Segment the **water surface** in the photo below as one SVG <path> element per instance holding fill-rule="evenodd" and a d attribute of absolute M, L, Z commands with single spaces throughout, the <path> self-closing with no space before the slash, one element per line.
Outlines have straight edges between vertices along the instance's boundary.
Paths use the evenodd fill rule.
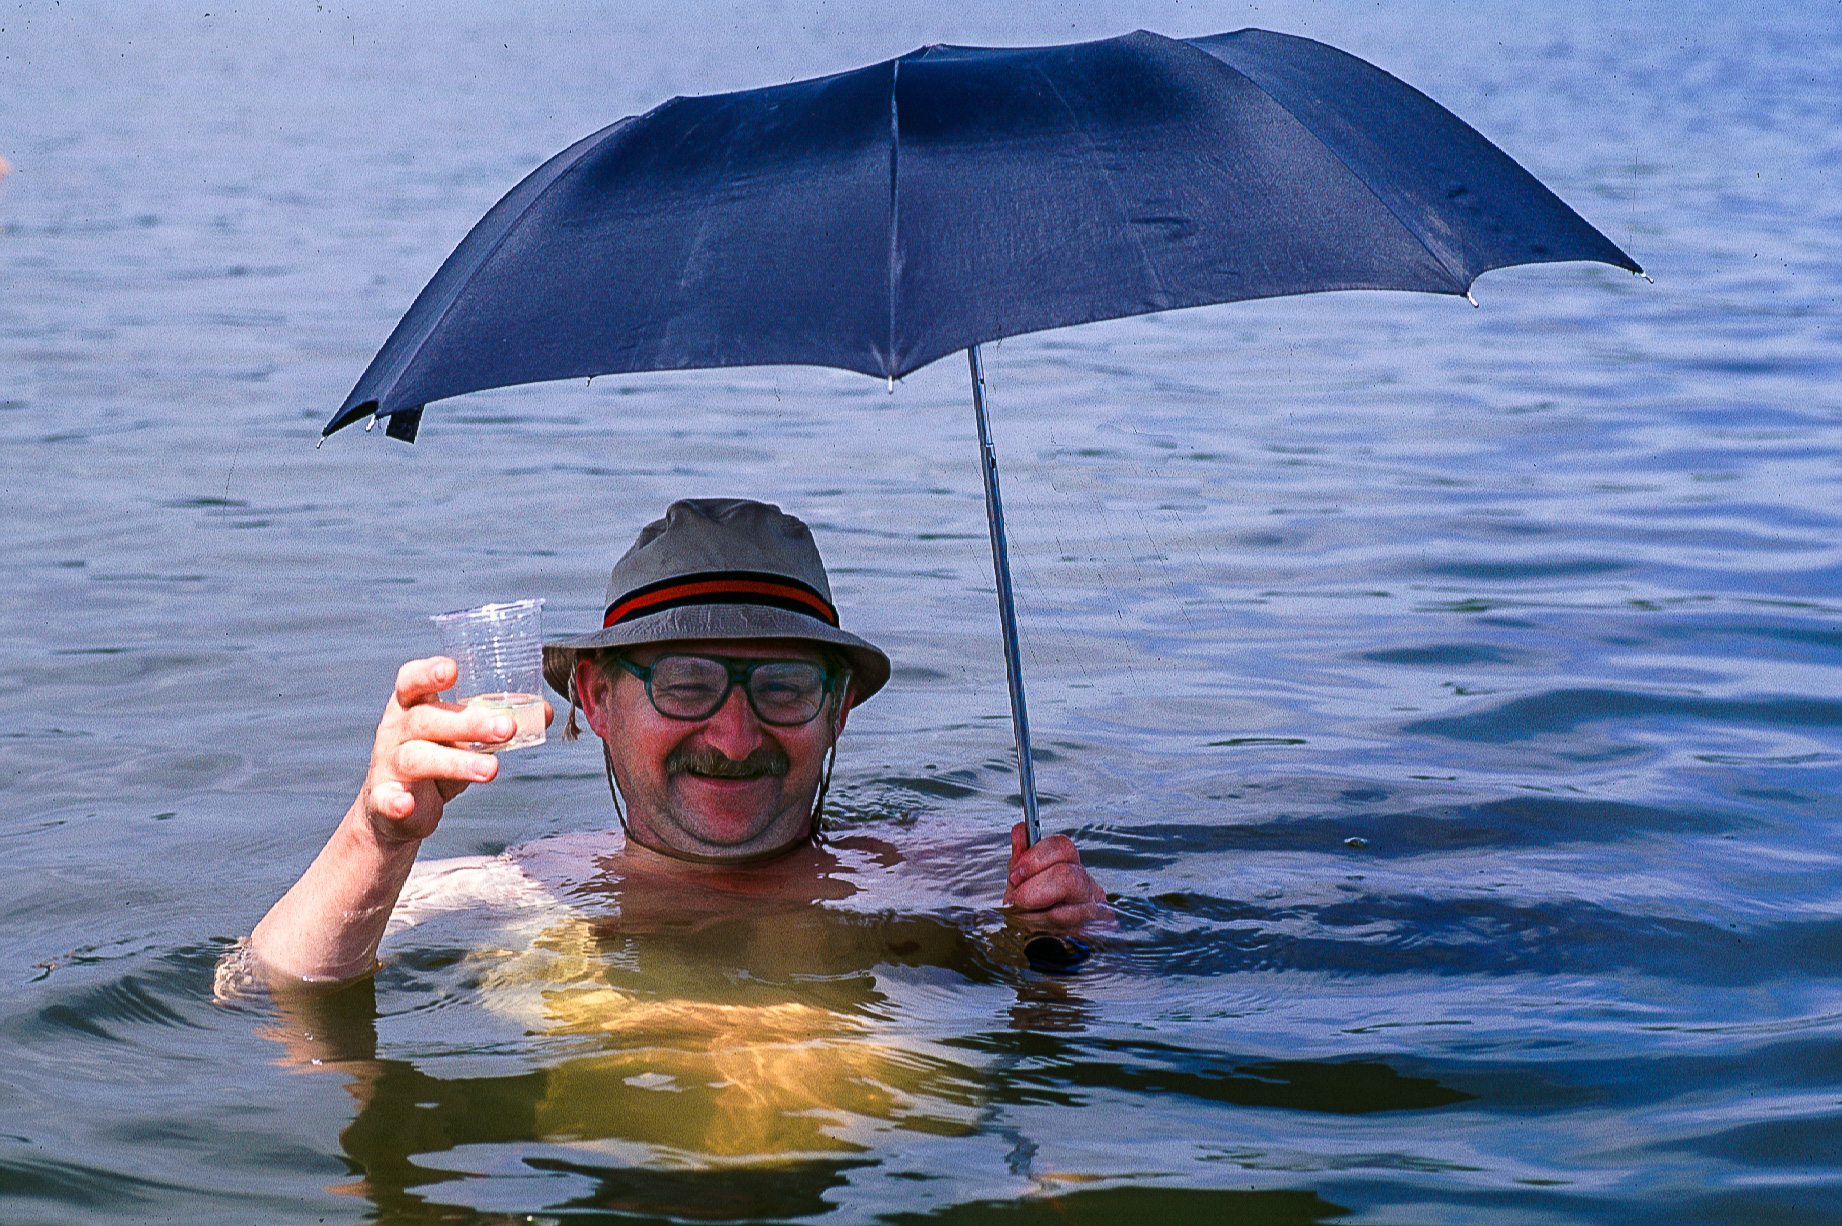
<path fill-rule="evenodd" d="M 1842 776 L 1838 346 L 1842 43 L 1833 8 L 1419 3 L 1368 5 L 766 6 L 410 8 L 22 9 L 0 25 L 0 391 L 6 518 L 0 856 L 0 1217 L 18 1222 L 628 1221 L 1818 1222 L 1834 1216 L 1842 1033 L 1842 894 L 1831 821 Z M 316 433 L 437 263 L 499 195 L 554 150 L 661 99 L 835 71 L 933 42 L 1038 43 L 1149 28 L 1189 36 L 1251 24 L 1322 38 L 1391 69 L 1473 121 L 1653 272 L 1654 286 L 1602 266 L 1503 270 L 1478 282 L 1479 302 L 1366 293 L 1240 304 L 1010 340 L 987 351 L 1049 827 L 1074 833 L 1123 914 L 1087 968 L 1062 978 L 1029 970 L 994 912 L 1013 766 L 963 363 L 944 361 L 897 386 L 812 369 L 663 374 L 485 393 L 432 408 L 414 448 L 349 431 L 314 451 Z M 896 678 L 851 720 L 833 791 L 844 835 L 900 846 L 902 871 L 859 851 L 848 898 L 681 928 L 610 923 L 592 907 L 441 918 L 400 936 L 376 985 L 309 1005 L 212 1001 L 212 966 L 306 864 L 348 802 L 395 665 L 432 649 L 428 612 L 539 595 L 557 633 L 594 624 L 609 563 L 671 498 L 702 493 L 775 500 L 814 524 L 847 625 L 890 649 Z M 455 806 L 426 855 L 467 856 L 612 823 L 593 752 L 552 742 Z"/>

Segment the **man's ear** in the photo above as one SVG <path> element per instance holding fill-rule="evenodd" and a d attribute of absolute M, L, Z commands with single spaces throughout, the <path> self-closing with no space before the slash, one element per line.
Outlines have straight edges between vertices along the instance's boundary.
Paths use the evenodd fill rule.
<path fill-rule="evenodd" d="M 608 734 L 608 722 L 612 715 L 611 682 L 599 665 L 588 659 L 578 657 L 575 670 L 576 691 L 586 722 L 596 735 L 605 739 Z"/>

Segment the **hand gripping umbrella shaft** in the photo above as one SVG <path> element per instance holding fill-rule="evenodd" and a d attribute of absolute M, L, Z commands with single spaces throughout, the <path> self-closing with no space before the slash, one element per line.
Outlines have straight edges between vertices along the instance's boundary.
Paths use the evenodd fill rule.
<path fill-rule="evenodd" d="M 1028 722 L 996 457 L 984 400 L 984 375 L 980 347 L 976 343 L 967 349 L 996 584 L 1017 754 L 1019 783 L 1028 845 L 1033 847 L 1041 838 Z M 1034 969 L 1066 974 L 1078 968 L 1087 959 L 1089 948 L 1084 942 L 1055 934 L 1039 934 L 1025 942 L 1025 957 Z"/>

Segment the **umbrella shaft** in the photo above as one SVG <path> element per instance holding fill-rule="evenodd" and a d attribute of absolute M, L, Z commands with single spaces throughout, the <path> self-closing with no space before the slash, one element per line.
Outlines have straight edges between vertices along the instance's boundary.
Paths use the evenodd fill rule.
<path fill-rule="evenodd" d="M 1027 713 L 1018 644 L 1018 638 L 995 451 L 984 401 L 984 376 L 979 346 L 975 344 L 968 351 L 989 529 L 1001 619 L 1003 643 L 1018 759 L 1018 774 L 1028 840 L 1033 845 L 1041 837 Z"/>

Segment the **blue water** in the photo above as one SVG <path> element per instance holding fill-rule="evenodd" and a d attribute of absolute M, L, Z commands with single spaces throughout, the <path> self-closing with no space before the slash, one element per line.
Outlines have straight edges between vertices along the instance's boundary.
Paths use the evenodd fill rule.
<path fill-rule="evenodd" d="M 0 426 L 6 506 L 0 665 L 0 1219 L 10 1222 L 633 1221 L 1831 1222 L 1842 1187 L 1842 871 L 1832 825 L 1842 781 L 1842 395 L 1842 24 L 1833 5 L 1420 3 L 671 6 L 16 8 L 0 22 Z M 1318 37 L 1387 67 L 1475 123 L 1650 269 L 1654 285 L 1596 265 L 1503 270 L 1478 282 L 1478 301 L 1359 293 L 1227 306 L 1014 339 L 987 350 L 1048 826 L 1075 834 L 1123 918 L 1076 976 L 1028 970 L 993 912 L 1015 785 L 963 362 L 944 361 L 897 386 L 814 369 L 664 374 L 486 393 L 431 408 L 414 448 L 349 431 L 314 451 L 316 433 L 437 263 L 504 189 L 569 141 L 662 99 L 830 72 L 935 42 L 1036 44 L 1149 28 L 1187 36 L 1253 25 Z M 464 916 L 404 933 L 373 989 L 312 1004 L 212 1000 L 212 966 L 307 863 L 351 797 L 395 665 L 433 648 L 425 614 L 493 599 L 542 595 L 555 633 L 593 624 L 610 560 L 673 497 L 727 492 L 776 500 L 814 524 L 847 625 L 891 650 L 896 679 L 850 722 L 833 788 L 845 833 L 888 840 L 911 858 L 824 909 L 744 915 L 695 930 L 539 916 L 522 935 Z M 457 804 L 425 855 L 472 855 L 612 822 L 593 752 L 552 742 Z"/>

